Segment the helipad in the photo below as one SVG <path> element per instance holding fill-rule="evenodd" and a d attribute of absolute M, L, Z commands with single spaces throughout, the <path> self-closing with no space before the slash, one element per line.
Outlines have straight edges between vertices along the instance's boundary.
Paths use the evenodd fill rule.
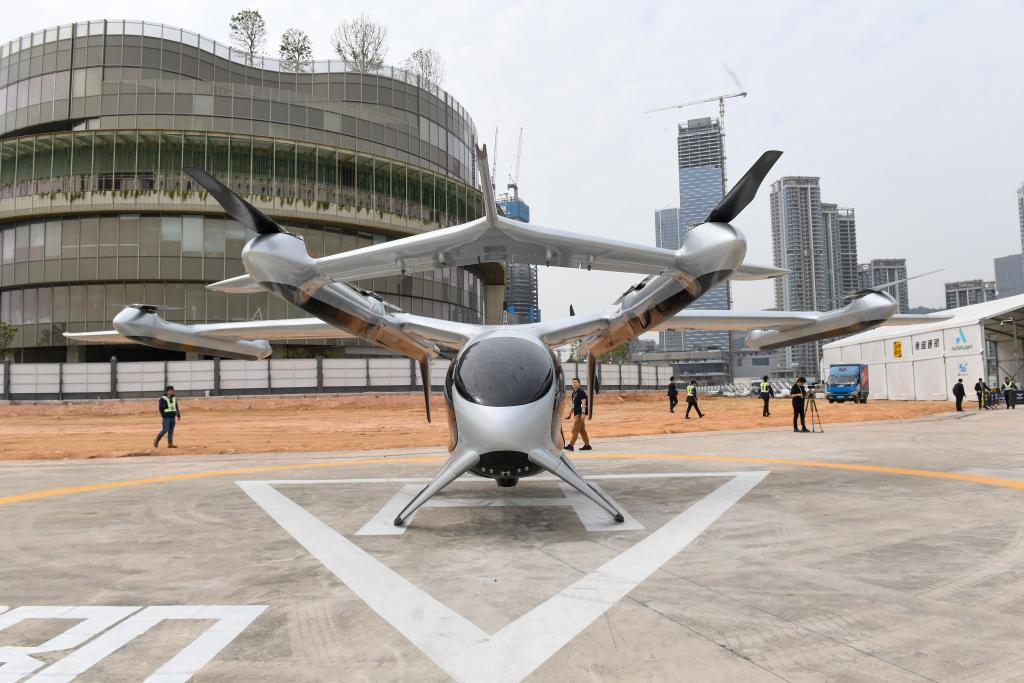
<path fill-rule="evenodd" d="M 626 524 L 610 524 L 575 493 L 551 479 L 526 480 L 510 491 L 482 481 L 459 481 L 417 515 L 403 532 L 385 520 L 435 470 L 442 451 L 416 451 L 5 463 L 0 469 L 0 680 L 119 680 L 328 680 L 349 679 L 488 680 L 645 679 L 746 680 L 769 679 L 1002 680 L 1019 676 L 1024 664 L 1024 501 L 1024 416 L 1001 414 L 833 427 L 821 436 L 759 431 L 634 438 L 598 443 L 592 458 L 576 458 L 579 468 L 627 513 Z"/>

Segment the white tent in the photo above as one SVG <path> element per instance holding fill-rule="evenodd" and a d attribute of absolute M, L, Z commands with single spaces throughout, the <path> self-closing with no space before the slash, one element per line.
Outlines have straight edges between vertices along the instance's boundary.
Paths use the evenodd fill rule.
<path fill-rule="evenodd" d="M 949 310 L 955 317 L 944 321 L 919 325 L 880 327 L 824 345 L 821 363 L 821 376 L 826 377 L 832 364 L 865 363 L 869 365 L 870 397 L 900 400 L 951 400 L 953 386 L 959 377 L 963 377 L 969 397 L 973 396 L 973 387 L 978 378 L 984 378 L 992 387 L 1010 375 L 1021 385 L 1024 380 L 1024 294 Z"/>

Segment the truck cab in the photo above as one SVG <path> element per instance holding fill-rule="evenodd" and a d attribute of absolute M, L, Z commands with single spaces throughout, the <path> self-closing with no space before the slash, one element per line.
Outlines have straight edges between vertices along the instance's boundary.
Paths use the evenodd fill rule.
<path fill-rule="evenodd" d="M 828 377 L 825 387 L 826 397 L 829 403 L 851 401 L 862 403 L 866 403 L 869 395 L 868 366 L 864 364 L 843 364 L 830 366 Z"/>

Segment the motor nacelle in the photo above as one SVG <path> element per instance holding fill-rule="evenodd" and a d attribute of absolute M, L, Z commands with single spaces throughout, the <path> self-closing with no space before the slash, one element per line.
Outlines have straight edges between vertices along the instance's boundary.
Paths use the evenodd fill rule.
<path fill-rule="evenodd" d="M 198 353 L 232 359 L 251 360 L 261 360 L 271 356 L 272 350 L 269 343 L 264 340 L 237 340 L 206 336 L 192 327 L 164 320 L 150 311 L 130 306 L 120 311 L 113 320 L 113 327 L 124 337 L 148 346 L 179 351 Z"/>

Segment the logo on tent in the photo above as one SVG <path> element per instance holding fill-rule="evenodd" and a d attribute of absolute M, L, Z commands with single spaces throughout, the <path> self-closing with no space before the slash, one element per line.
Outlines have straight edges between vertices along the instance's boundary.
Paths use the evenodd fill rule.
<path fill-rule="evenodd" d="M 967 336 L 962 327 L 958 329 L 958 332 L 954 339 L 951 348 L 952 351 L 968 351 L 973 348 L 973 344 L 969 343 Z"/>

